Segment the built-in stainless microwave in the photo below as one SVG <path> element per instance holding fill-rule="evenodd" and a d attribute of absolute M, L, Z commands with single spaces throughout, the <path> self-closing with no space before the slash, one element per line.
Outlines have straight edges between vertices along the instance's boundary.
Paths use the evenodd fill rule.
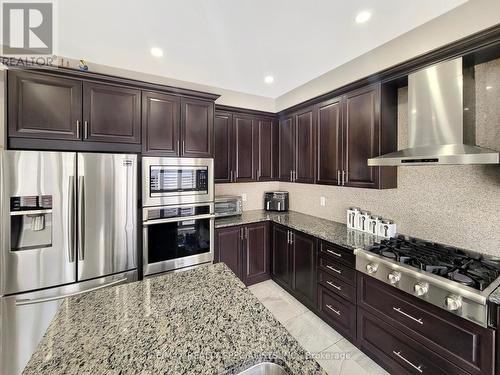
<path fill-rule="evenodd" d="M 177 158 L 155 157 L 143 157 L 142 162 L 143 186 L 143 206 L 145 207 L 193 203 L 213 202 L 214 198 L 213 159 L 199 158 Z"/>

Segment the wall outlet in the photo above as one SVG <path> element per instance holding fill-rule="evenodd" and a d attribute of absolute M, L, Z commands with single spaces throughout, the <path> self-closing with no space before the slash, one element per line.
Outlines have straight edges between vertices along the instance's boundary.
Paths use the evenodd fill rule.
<path fill-rule="evenodd" d="M 241 195 L 243 203 L 244 202 L 248 201 L 247 200 L 247 195 L 248 194 L 245 193 L 241 194 Z"/>
<path fill-rule="evenodd" d="M 322 196 L 320 198 L 320 206 L 324 206 L 322 207 L 326 206 L 326 197 Z"/>

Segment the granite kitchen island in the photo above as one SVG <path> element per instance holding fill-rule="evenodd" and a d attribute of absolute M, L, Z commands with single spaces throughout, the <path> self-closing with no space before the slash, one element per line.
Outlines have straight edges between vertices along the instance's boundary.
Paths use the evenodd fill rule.
<path fill-rule="evenodd" d="M 223 263 L 198 267 L 192 270 L 159 276 L 137 282 L 104 289 L 79 297 L 72 297 L 63 302 L 59 311 L 25 369 L 23 374 L 233 374 L 264 360 L 270 360 L 286 366 L 291 374 L 326 374 L 317 363 Z"/>

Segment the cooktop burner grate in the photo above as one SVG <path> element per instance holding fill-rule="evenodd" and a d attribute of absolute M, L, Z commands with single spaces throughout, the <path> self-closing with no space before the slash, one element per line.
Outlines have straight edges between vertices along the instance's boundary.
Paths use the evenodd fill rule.
<path fill-rule="evenodd" d="M 412 238 L 408 238 L 400 235 L 399 237 L 383 240 L 367 249 L 369 251 L 394 261 L 414 267 L 418 269 L 444 277 L 459 283 L 482 291 L 490 284 L 500 276 L 500 261 L 489 259 L 484 259 L 481 254 L 466 251 L 456 248 Z"/>

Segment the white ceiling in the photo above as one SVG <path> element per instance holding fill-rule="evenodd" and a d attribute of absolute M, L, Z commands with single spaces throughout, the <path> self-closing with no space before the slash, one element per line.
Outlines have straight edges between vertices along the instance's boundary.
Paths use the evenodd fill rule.
<path fill-rule="evenodd" d="M 274 98 L 462 4 L 465 0 L 197 0 L 99 0 L 59 0 L 57 4 L 58 12 L 58 54 L 72 58 L 84 58 L 92 62 Z M 373 16 L 367 23 L 360 25 L 354 22 L 355 15 L 362 10 L 370 10 Z M 161 59 L 150 55 L 150 47 L 161 47 L 165 53 Z M 274 75 L 274 83 L 270 85 L 263 82 L 266 75 Z"/>

